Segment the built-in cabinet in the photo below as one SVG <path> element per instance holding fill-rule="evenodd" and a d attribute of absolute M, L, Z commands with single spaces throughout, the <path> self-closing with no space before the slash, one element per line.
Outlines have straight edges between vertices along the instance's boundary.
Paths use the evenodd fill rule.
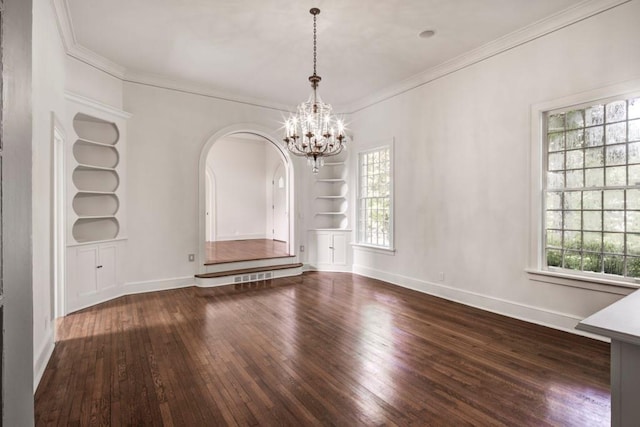
<path fill-rule="evenodd" d="M 123 283 L 120 274 L 126 241 L 125 191 L 126 187 L 126 120 L 130 117 L 127 113 L 73 94 L 67 94 L 66 152 L 65 171 L 66 177 L 67 255 L 66 292 L 65 311 L 70 312 L 103 301 Z"/>
<path fill-rule="evenodd" d="M 70 282 L 74 284 L 71 302 L 82 305 L 91 304 L 96 296 L 118 286 L 120 282 L 120 268 L 121 264 L 119 257 L 123 254 L 117 242 L 91 245 L 72 246 L 69 251 L 70 255 L 68 261 Z"/>
<path fill-rule="evenodd" d="M 350 264 L 349 247 L 350 231 L 346 230 L 310 230 L 308 238 L 309 244 L 309 259 L 311 267 L 318 270 L 333 271 L 348 271 Z"/>
<path fill-rule="evenodd" d="M 318 174 L 314 176 L 312 184 L 312 228 L 308 230 L 308 242 L 309 250 L 307 259 L 310 267 L 315 269 L 329 271 L 348 271 L 350 267 L 350 248 L 349 244 L 351 231 L 348 222 L 349 207 L 348 202 L 348 171 L 347 154 L 344 152 L 339 155 L 327 159 Z"/>

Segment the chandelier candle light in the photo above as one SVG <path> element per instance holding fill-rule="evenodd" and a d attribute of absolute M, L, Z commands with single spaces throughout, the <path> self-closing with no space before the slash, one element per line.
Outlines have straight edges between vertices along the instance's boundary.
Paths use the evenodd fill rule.
<path fill-rule="evenodd" d="M 307 101 L 300 104 L 297 108 L 297 113 L 292 115 L 285 121 L 285 136 L 284 141 L 288 150 L 295 155 L 307 158 L 308 163 L 312 166 L 313 173 L 317 174 L 321 166 L 323 166 L 325 157 L 337 155 L 344 150 L 346 139 L 344 122 L 336 118 L 332 113 L 332 107 L 321 100 L 317 90 L 321 77 L 316 74 L 317 54 L 317 35 L 316 22 L 317 16 L 321 11 L 317 8 L 313 8 L 309 11 L 313 16 L 313 75 L 309 77 L 313 90 Z"/>

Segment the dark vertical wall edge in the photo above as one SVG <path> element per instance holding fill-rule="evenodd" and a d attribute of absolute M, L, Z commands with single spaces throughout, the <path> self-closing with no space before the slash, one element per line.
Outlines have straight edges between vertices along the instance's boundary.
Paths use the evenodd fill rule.
<path fill-rule="evenodd" d="M 32 0 L 4 0 L 4 8 L 2 60 L 3 64 L 3 121 L 2 218 L 2 249 L 4 281 L 4 392 L 3 425 L 12 426 L 29 426 L 34 424 L 33 401 L 33 347 L 31 218 L 32 126 L 31 80 L 32 44 Z"/>

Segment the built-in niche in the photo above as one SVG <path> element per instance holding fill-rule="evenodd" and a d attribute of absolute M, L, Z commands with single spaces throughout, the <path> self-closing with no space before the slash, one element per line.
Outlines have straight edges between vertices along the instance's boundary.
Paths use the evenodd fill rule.
<path fill-rule="evenodd" d="M 78 138 L 73 144 L 72 149 L 73 158 L 78 163 L 73 170 L 72 179 L 75 189 L 72 202 L 73 211 L 77 217 L 72 225 L 72 236 L 79 243 L 109 240 L 117 237 L 120 229 L 117 215 L 120 203 L 116 191 L 119 186 L 120 177 L 117 168 L 119 164 L 120 156 L 117 145 L 120 137 L 120 132 L 115 124 L 83 113 L 77 113 L 73 120 L 73 126 Z"/>

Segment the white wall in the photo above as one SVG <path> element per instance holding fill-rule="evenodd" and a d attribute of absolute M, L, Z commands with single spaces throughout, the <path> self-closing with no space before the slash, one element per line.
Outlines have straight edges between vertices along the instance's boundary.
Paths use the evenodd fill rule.
<path fill-rule="evenodd" d="M 66 70 L 66 90 L 78 95 L 80 95 L 110 106 L 122 109 L 123 97 L 123 81 L 71 56 L 66 56 L 65 62 Z"/>
<path fill-rule="evenodd" d="M 33 243 L 33 329 L 35 382 L 38 383 L 53 348 L 55 327 L 53 307 L 52 225 L 52 113 L 58 117 L 60 121 L 64 121 L 65 54 L 57 29 L 51 2 L 47 0 L 33 0 L 33 67 L 32 71 L 33 85 L 33 103 L 32 202 L 33 210 L 32 221 Z"/>
<path fill-rule="evenodd" d="M 127 158 L 128 162 L 127 195 L 129 238 L 127 243 L 128 263 L 125 273 L 126 283 L 179 279 L 192 280 L 199 266 L 188 261 L 188 253 L 198 253 L 198 184 L 198 171 L 200 155 L 209 137 L 221 130 L 237 124 L 250 123 L 272 130 L 275 138 L 282 123 L 282 112 L 261 107 L 131 83 L 124 83 L 124 109 L 134 115 L 128 122 Z M 296 174 L 306 173 L 305 166 L 298 159 L 294 160 Z M 302 230 L 303 224 L 299 220 L 298 230 Z"/>
<path fill-rule="evenodd" d="M 216 177 L 215 200 L 215 234 L 218 241 L 224 240 L 257 239 L 266 238 L 265 232 L 267 220 L 264 207 L 267 202 L 265 187 L 266 166 L 265 159 L 268 141 L 244 139 L 239 135 L 218 140 L 212 147 L 207 158 L 207 167 L 211 169 Z"/>
<path fill-rule="evenodd" d="M 358 139 L 350 152 L 353 158 L 358 150 L 375 146 L 395 138 L 395 244 L 397 251 L 394 256 L 356 249 L 354 256 L 354 271 L 501 312 L 564 328 L 571 329 L 577 321 L 618 299 L 619 295 L 529 281 L 524 269 L 528 266 L 530 218 L 538 212 L 530 212 L 530 117 L 533 104 L 636 78 L 640 75 L 640 27 L 636 24 L 640 11 L 640 1 L 634 1 L 453 73 L 356 113 L 351 119 L 351 128 Z M 439 272 L 444 273 L 444 282 L 439 281 Z"/>

